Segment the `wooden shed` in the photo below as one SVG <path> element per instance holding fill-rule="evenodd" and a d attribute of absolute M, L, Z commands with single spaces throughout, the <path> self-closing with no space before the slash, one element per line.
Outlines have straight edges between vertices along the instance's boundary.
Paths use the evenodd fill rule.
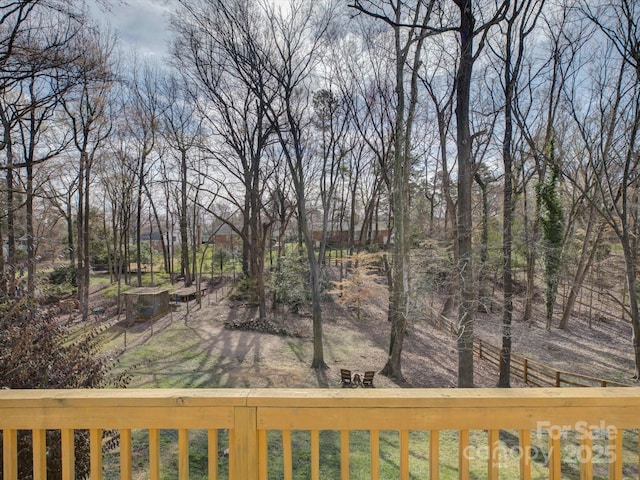
<path fill-rule="evenodd" d="M 142 322 L 155 319 L 165 314 L 169 311 L 169 289 L 147 287 L 140 287 L 128 291 L 124 293 L 126 312 L 126 320 L 129 325 L 135 322 Z"/>

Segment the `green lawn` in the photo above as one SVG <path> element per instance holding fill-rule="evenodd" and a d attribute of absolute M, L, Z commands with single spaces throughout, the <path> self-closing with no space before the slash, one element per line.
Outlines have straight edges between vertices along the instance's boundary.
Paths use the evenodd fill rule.
<path fill-rule="evenodd" d="M 340 431 L 321 431 L 320 436 L 320 479 L 341 479 L 340 448 Z M 370 479 L 369 431 L 352 431 L 349 435 L 350 460 L 349 467 L 350 480 Z M 423 431 L 412 431 L 409 435 L 410 452 L 409 463 L 411 479 L 430 479 L 429 462 L 430 433 Z M 399 432 L 384 431 L 380 433 L 380 479 L 396 479 L 400 477 L 399 464 Z M 303 480 L 310 478 L 311 460 L 311 436 L 309 431 L 295 431 L 291 433 L 293 478 Z M 440 435 L 440 478 L 447 480 L 458 479 L 458 431 L 442 431 Z M 500 478 L 507 480 L 519 478 L 519 455 L 516 432 L 502 431 L 499 461 Z M 208 466 L 207 449 L 207 431 L 190 431 L 189 479 L 206 479 Z M 470 447 L 468 453 L 470 464 L 470 478 L 480 480 L 487 478 L 488 452 L 486 431 L 471 431 L 470 436 Z M 162 430 L 161 435 L 161 463 L 162 479 L 175 479 L 177 474 L 177 430 Z M 134 478 L 141 480 L 148 478 L 148 432 L 136 429 L 133 433 L 132 457 L 134 469 Z M 538 436 L 534 431 L 532 437 L 531 458 L 531 478 L 543 480 L 550 476 L 547 466 L 548 452 L 546 434 Z M 284 478 L 282 432 L 270 431 L 268 435 L 268 478 L 277 480 Z M 579 462 L 575 459 L 580 449 L 577 440 L 570 435 L 563 442 L 562 449 L 563 455 L 562 474 L 565 479 L 580 479 Z M 637 431 L 625 432 L 625 478 L 637 478 L 637 457 L 632 457 L 634 445 L 637 450 Z M 225 451 L 228 447 L 227 431 L 219 430 L 218 465 L 219 478 L 228 479 L 228 457 Z M 607 479 L 608 475 L 605 459 L 601 454 L 607 441 L 594 441 L 594 479 Z M 118 451 L 106 456 L 104 464 L 105 479 L 119 479 Z"/>
<path fill-rule="evenodd" d="M 156 388 L 165 387 L 211 387 L 242 388 L 256 386 L 229 373 L 248 358 L 238 350 L 229 350 L 228 338 L 219 332 L 208 332 L 200 328 L 202 323 L 222 320 L 198 316 L 197 310 L 192 308 L 192 316 L 186 315 L 186 307 L 182 305 L 173 315 L 173 321 L 154 327 L 148 323 L 126 328 L 117 325 L 102 333 L 102 339 L 106 348 L 123 350 L 125 335 L 129 344 L 120 356 L 120 368 L 134 368 L 132 387 Z M 430 437 L 429 431 L 411 431 L 409 437 L 409 466 L 411 479 L 430 479 L 429 463 Z M 339 479 L 341 475 L 340 456 L 340 431 L 322 431 L 320 435 L 320 478 L 325 479 Z M 350 452 L 349 461 L 350 479 L 370 479 L 369 431 L 352 431 L 349 435 Z M 308 365 L 310 347 L 308 339 L 282 338 L 282 350 L 265 363 L 254 351 L 250 352 L 248 369 L 255 367 L 262 373 L 281 355 L 289 354 L 288 361 Z M 399 433 L 394 431 L 380 432 L 380 479 L 399 479 Z M 458 431 L 441 431 L 439 441 L 440 479 L 458 479 Z M 500 479 L 509 480 L 519 477 L 518 432 L 500 431 Z M 292 436 L 293 479 L 310 479 L 311 436 L 309 431 L 293 431 Z M 470 478 L 479 480 L 487 477 L 488 453 L 488 432 L 473 430 L 470 434 Z M 207 434 L 203 431 L 190 431 L 190 479 L 207 479 Z M 161 433 L 161 467 L 163 479 L 177 479 L 177 431 L 164 429 Z M 532 451 L 531 478 L 541 480 L 550 477 L 547 466 L 548 452 L 548 435 L 532 432 Z M 136 430 L 133 434 L 133 452 L 134 478 L 142 480 L 148 478 L 148 431 Z M 576 457 L 579 452 L 579 444 L 575 434 L 568 433 L 562 440 L 563 462 L 563 478 L 580 479 L 579 463 Z M 268 435 L 268 470 L 270 479 L 283 479 L 282 432 L 272 430 Z M 638 431 L 624 433 L 624 448 L 625 478 L 637 478 Z M 594 442 L 594 479 L 609 478 L 602 453 L 606 451 L 607 441 L 604 435 L 598 435 Z M 219 430 L 219 478 L 228 479 L 228 457 L 223 453 L 228 447 L 227 431 Z M 104 467 L 106 479 L 119 479 L 119 456 L 116 450 L 106 457 Z M 261 345 L 252 335 L 246 335 L 245 342 L 255 342 L 255 350 Z M 332 349 L 341 348 L 337 342 Z"/>

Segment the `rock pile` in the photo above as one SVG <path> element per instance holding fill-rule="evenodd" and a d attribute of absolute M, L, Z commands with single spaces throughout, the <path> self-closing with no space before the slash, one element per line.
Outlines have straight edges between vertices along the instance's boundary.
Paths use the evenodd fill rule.
<path fill-rule="evenodd" d="M 285 328 L 275 325 L 274 323 L 268 320 L 261 320 L 256 318 L 250 320 L 235 322 L 237 321 L 226 321 L 224 325 L 226 329 L 233 330 L 238 330 L 253 331 L 284 336 L 292 336 L 294 335 Z"/>

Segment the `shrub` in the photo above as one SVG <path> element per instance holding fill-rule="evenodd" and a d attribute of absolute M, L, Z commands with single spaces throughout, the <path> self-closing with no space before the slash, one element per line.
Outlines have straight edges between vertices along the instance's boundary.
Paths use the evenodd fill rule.
<path fill-rule="evenodd" d="M 273 282 L 274 298 L 277 303 L 288 305 L 294 313 L 298 312 L 299 308 L 310 299 L 309 286 L 309 274 L 308 265 L 302 255 L 291 254 L 286 256 L 279 257 L 277 268 L 273 278 Z"/>
<path fill-rule="evenodd" d="M 351 265 L 351 275 L 342 280 L 332 282 L 335 288 L 326 293 L 337 295 L 337 302 L 355 310 L 358 319 L 362 319 L 362 312 L 365 306 L 375 299 L 388 294 L 388 290 L 386 286 L 379 283 L 377 276 L 381 259 L 380 254 L 372 253 L 357 253 L 344 259 L 345 262 Z"/>
<path fill-rule="evenodd" d="M 236 282 L 230 295 L 230 300 L 241 302 L 247 302 L 251 304 L 257 304 L 257 285 L 255 279 L 245 276 L 241 276 Z"/>
<path fill-rule="evenodd" d="M 70 284 L 74 287 L 77 287 L 77 269 L 74 265 L 58 266 L 49 274 L 48 279 L 49 283 L 53 285 L 61 285 L 66 283 Z"/>
<path fill-rule="evenodd" d="M 47 310 L 39 309 L 31 299 L 25 298 L 9 299 L 0 304 L 0 388 L 42 389 L 95 388 L 110 386 L 123 387 L 130 381 L 128 371 L 116 377 L 112 376 L 113 359 L 101 352 L 97 339 L 98 331 L 94 330 L 80 335 L 73 341 L 69 340 L 70 326 L 59 321 Z M 47 431 L 47 479 L 61 479 L 60 431 Z M 32 477 L 32 448 L 30 432 L 20 431 L 18 435 L 18 477 L 27 479 Z M 75 431 L 76 478 L 85 478 L 89 470 L 89 436 L 87 431 Z M 2 439 L 0 431 L 0 451 L 2 448 Z M 2 470 L 2 458 L 0 458 L 0 473 Z M 111 437 L 110 432 L 105 432 L 105 436 Z M 112 447 L 114 439 L 107 443 Z"/>

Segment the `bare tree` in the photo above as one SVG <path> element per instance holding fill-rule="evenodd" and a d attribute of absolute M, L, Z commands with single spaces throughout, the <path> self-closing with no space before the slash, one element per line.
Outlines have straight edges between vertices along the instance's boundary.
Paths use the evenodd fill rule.
<path fill-rule="evenodd" d="M 445 37 L 438 37 L 431 40 L 434 48 L 425 53 L 424 66 L 421 70 L 420 77 L 421 82 L 435 111 L 439 146 L 438 153 L 439 159 L 433 169 L 433 176 L 442 178 L 441 191 L 445 201 L 445 230 L 449 225 L 452 232 L 451 238 L 455 238 L 455 214 L 456 208 L 452 191 L 451 168 L 449 160 L 449 152 L 451 125 L 455 95 L 455 69 L 458 56 L 457 45 L 450 45 Z M 434 181 L 434 190 L 438 183 Z M 440 167 L 440 174 L 437 173 Z"/>
<path fill-rule="evenodd" d="M 437 154 L 425 155 L 425 157 L 434 156 L 435 164 L 430 167 L 425 164 L 425 174 L 432 170 L 432 193 L 428 194 L 428 187 L 425 187 L 425 195 L 431 203 L 431 229 L 434 228 L 434 213 L 436 202 L 436 189 L 444 200 L 444 224 L 441 230 L 442 236 L 451 242 L 452 257 L 457 259 L 456 228 L 456 202 L 452 174 L 454 166 L 450 159 L 450 149 L 453 142 L 451 138 L 453 126 L 452 121 L 454 110 L 456 86 L 455 73 L 459 56 L 458 45 L 446 36 L 439 36 L 431 40 L 432 48 L 426 50 L 423 61 L 424 65 L 420 72 L 420 80 L 434 110 L 438 142 Z M 456 272 L 450 269 L 446 281 L 447 293 L 441 311 L 442 315 L 449 317 L 453 313 L 457 292 Z"/>
<path fill-rule="evenodd" d="M 391 185 L 390 169 L 393 156 L 395 116 L 395 96 L 392 78 L 394 66 L 386 51 L 388 36 L 384 32 L 373 29 L 379 23 L 367 18 L 357 23 L 357 39 L 352 47 L 341 52 L 349 56 L 344 60 L 345 70 L 342 91 L 343 97 L 349 101 L 353 126 L 358 135 L 359 146 L 354 149 L 354 155 L 351 159 L 349 244 L 351 254 L 356 243 L 362 247 L 372 241 L 373 232 L 377 230 L 379 207 L 381 203 L 387 203 Z M 357 199 L 362 203 L 363 213 L 359 232 L 356 232 Z M 385 210 L 385 220 L 388 231 L 392 232 L 391 215 Z"/>
<path fill-rule="evenodd" d="M 4 151 L 6 162 L 2 167 L 5 172 L 6 186 L 6 207 L 0 220 L 0 226 L 6 222 L 7 242 L 7 263 L 4 256 L 0 254 L 0 293 L 13 293 L 16 285 L 16 218 L 18 210 L 16 191 L 19 177 L 15 163 L 20 161 L 16 156 L 30 153 L 28 147 L 20 153 L 14 144 L 21 132 L 28 134 L 28 130 L 35 134 L 35 130 L 23 123 L 23 116 L 30 114 L 36 115 L 35 108 L 49 103 L 55 96 L 48 92 L 46 102 L 42 91 L 38 92 L 39 98 L 30 102 L 26 101 L 29 82 L 35 85 L 36 79 L 41 85 L 48 80 L 57 88 L 58 83 L 55 79 L 57 67 L 63 68 L 72 58 L 65 49 L 77 31 L 77 24 L 70 15 L 72 6 L 36 0 L 4 2 L 0 7 L 0 124 L 2 131 L 0 138 L 0 151 Z M 33 150 L 29 160 L 23 159 L 23 163 L 32 161 L 38 154 Z M 0 243 L 4 245 L 1 231 L 0 227 Z M 31 142 L 26 138 L 28 144 L 36 140 L 31 136 Z M 56 108 L 48 109 L 49 115 Z M 5 276 L 6 263 L 9 268 Z"/>
<path fill-rule="evenodd" d="M 319 263 L 323 265 L 326 250 L 330 216 L 334 209 L 336 193 L 344 168 L 345 159 L 353 148 L 353 139 L 348 137 L 351 115 L 349 101 L 334 94 L 331 89 L 321 89 L 313 95 L 313 106 L 315 113 L 315 123 L 320 132 L 321 157 L 320 188 L 320 194 L 323 214 L 321 227 L 322 231 L 318 259 Z"/>
<path fill-rule="evenodd" d="M 55 81 L 51 82 L 51 78 L 40 79 L 35 75 L 29 79 L 24 80 L 19 84 L 20 88 L 24 87 L 24 91 L 20 95 L 25 103 L 15 105 L 22 109 L 17 126 L 17 135 L 20 140 L 21 150 L 20 161 L 13 164 L 15 169 L 24 169 L 25 173 L 24 187 L 26 219 L 27 272 L 27 294 L 33 298 L 35 291 L 36 255 L 36 248 L 34 225 L 34 200 L 36 193 L 35 177 L 38 166 L 54 157 L 66 148 L 68 140 L 65 136 L 50 135 L 51 127 L 49 122 L 57 109 L 60 91 Z"/>
<path fill-rule="evenodd" d="M 475 14 L 481 9 L 470 0 L 453 0 L 459 11 L 460 21 L 458 29 L 460 41 L 460 57 L 456 77 L 456 137 L 458 170 L 457 193 L 457 269 L 459 285 L 460 299 L 458 310 L 458 387 L 473 387 L 473 347 L 474 337 L 473 330 L 475 306 L 475 292 L 472 256 L 472 192 L 473 170 L 470 123 L 470 96 L 473 66 L 484 45 L 489 29 L 502 20 L 509 5 L 509 1 L 497 2 L 495 7 L 488 16 L 483 16 L 482 23 L 477 27 Z M 477 50 L 473 51 L 476 37 L 480 39 Z"/>
<path fill-rule="evenodd" d="M 443 32 L 442 28 L 433 26 L 434 18 L 438 4 L 432 1 L 419 1 L 409 7 L 401 2 L 389 1 L 377 6 L 374 2 L 364 2 L 356 1 L 351 6 L 361 12 L 384 21 L 392 28 L 394 41 L 396 106 L 395 115 L 391 191 L 391 210 L 393 217 L 393 259 L 390 288 L 389 305 L 389 319 L 391 323 L 391 334 L 388 360 L 381 373 L 402 381 L 401 356 L 407 324 L 407 297 L 409 289 L 409 179 L 412 150 L 412 132 L 418 98 L 418 77 L 422 51 L 426 38 Z"/>
<path fill-rule="evenodd" d="M 137 281 L 138 286 L 142 286 L 142 244 L 141 240 L 144 199 L 146 195 L 145 183 L 148 173 L 152 166 L 153 154 L 160 130 L 161 124 L 162 106 L 160 84 L 159 80 L 160 76 L 159 67 L 147 61 L 142 66 L 134 65 L 130 86 L 130 102 L 125 112 L 127 116 L 131 145 L 135 149 L 137 164 L 135 170 L 131 173 L 137 177 L 136 209 L 135 213 L 136 223 L 136 259 Z M 180 212 L 186 216 L 188 212 Z"/>
<path fill-rule="evenodd" d="M 130 253 L 130 232 L 134 218 L 136 177 L 133 173 L 136 169 L 137 160 L 130 150 L 128 127 L 125 119 L 116 122 L 108 143 L 109 153 L 106 157 L 104 162 L 100 162 L 97 166 L 100 183 L 104 192 L 106 206 L 110 219 L 110 242 L 111 246 L 110 265 L 111 279 L 117 283 L 117 312 L 121 312 L 121 291 L 123 280 L 126 284 L 130 283 L 129 275 Z"/>
<path fill-rule="evenodd" d="M 217 218 L 236 231 L 242 239 L 242 271 L 250 280 L 250 295 L 258 302 L 260 319 L 266 317 L 266 300 L 264 274 L 265 247 L 270 224 L 265 218 L 264 200 L 266 185 L 274 169 L 267 162 L 266 150 L 272 140 L 273 128 L 268 121 L 267 109 L 271 99 L 266 86 L 267 76 L 263 70 L 263 62 L 258 52 L 263 46 L 264 15 L 257 6 L 243 2 L 225 2 L 218 0 L 208 0 L 195 5 L 191 2 L 183 2 L 180 14 L 174 18 L 174 27 L 179 34 L 174 56 L 196 89 L 200 114 L 207 120 L 214 141 L 202 145 L 217 165 L 210 180 L 216 183 L 216 196 L 222 196 L 237 207 L 242 216 L 242 224 L 238 226 L 223 216 Z"/>
<path fill-rule="evenodd" d="M 74 65 L 77 77 L 77 85 L 68 96 L 62 97 L 61 101 L 70 123 L 73 144 L 80 157 L 77 181 L 78 204 L 77 209 L 77 246 L 78 294 L 83 321 L 87 320 L 89 312 L 89 291 L 91 260 L 90 239 L 90 227 L 91 189 L 93 168 L 105 141 L 111 132 L 111 120 L 113 113 L 113 102 L 109 95 L 115 79 L 113 56 L 114 39 L 107 35 L 103 36 L 96 27 L 88 25 L 78 37 L 76 48 L 82 51 Z"/>
<path fill-rule="evenodd" d="M 277 137 L 292 180 L 297 202 L 297 219 L 308 259 L 311 290 L 313 330 L 313 357 L 311 367 L 323 371 L 327 366 L 324 360 L 323 345 L 320 276 L 320 266 L 314 250 L 314 244 L 307 216 L 307 193 L 306 189 L 309 159 L 307 142 L 311 139 L 310 126 L 312 97 L 310 84 L 313 70 L 319 58 L 319 52 L 330 21 L 330 10 L 324 10 L 324 5 L 303 0 L 290 2 L 286 13 L 282 10 L 269 7 L 265 10 L 271 47 L 268 53 L 263 51 L 266 71 L 270 78 L 274 101 L 267 105 L 267 115 Z"/>
<path fill-rule="evenodd" d="M 629 315 L 631 320 L 633 345 L 636 371 L 635 378 L 640 380 L 640 315 L 636 280 L 637 252 L 636 238 L 640 232 L 636 208 L 640 162 L 639 146 L 640 112 L 640 32 L 638 28 L 638 4 L 622 0 L 606 6 L 585 4 L 582 9 L 586 15 L 598 28 L 601 34 L 608 40 L 602 50 L 602 67 L 598 74 L 590 77 L 593 94 L 585 107 L 580 109 L 576 97 L 572 95 L 572 115 L 588 155 L 589 165 L 599 180 L 594 188 L 588 192 L 590 201 L 614 231 L 620 242 L 625 259 L 627 286 L 629 290 Z M 589 58 L 595 58 L 590 51 Z"/>
<path fill-rule="evenodd" d="M 15 272 L 16 250 L 15 215 L 18 207 L 15 203 L 17 174 L 20 169 L 24 169 L 26 176 L 24 183 L 26 225 L 25 230 L 27 250 L 27 293 L 33 295 L 35 288 L 35 265 L 36 261 L 34 219 L 35 173 L 39 165 L 52 158 L 65 148 L 66 140 L 62 129 L 51 129 L 51 121 L 55 117 L 61 96 L 65 94 L 74 80 L 73 70 L 70 66 L 76 59 L 77 54 L 72 44 L 80 25 L 67 11 L 50 10 L 48 5 L 36 9 L 34 5 L 25 5 L 2 18 L 3 27 L 15 19 L 16 23 L 11 30 L 13 37 L 7 41 L 7 52 L 2 63 L 3 79 L 0 85 L 0 120 L 4 129 L 2 147 L 6 150 L 7 160 L 5 167 L 7 187 L 7 230 L 9 275 L 8 286 L 4 283 L 6 279 L 2 274 L 3 291 L 14 292 L 16 285 Z M 4 275 L 4 262 L 1 266 Z"/>
<path fill-rule="evenodd" d="M 579 253 L 570 285 L 570 290 L 565 302 L 561 318 L 558 324 L 559 329 L 568 329 L 570 319 L 587 275 L 591 269 L 597 254 L 601 247 L 607 224 L 599 214 L 593 203 L 589 202 L 583 192 L 592 192 L 597 188 L 594 183 L 598 181 L 595 171 L 588 167 L 590 162 L 582 162 L 578 161 L 575 166 L 564 164 L 562 173 L 570 180 L 570 184 L 577 183 L 579 187 L 573 189 L 575 197 L 572 210 L 576 213 L 572 215 L 575 219 L 572 223 L 583 225 L 584 230 Z M 587 149 L 576 147 L 577 158 L 589 159 L 591 155 Z M 576 138 L 580 138 L 580 134 L 576 133 Z"/>
<path fill-rule="evenodd" d="M 501 87 L 504 98 L 504 125 L 502 145 L 502 155 L 504 170 L 502 248 L 503 317 L 502 322 L 503 328 L 498 387 L 510 387 L 511 343 L 511 327 L 513 312 L 513 282 L 512 257 L 514 198 L 513 192 L 514 118 L 513 112 L 519 85 L 521 69 L 525 58 L 528 39 L 534 30 L 544 4 L 544 0 L 516 0 L 510 5 L 504 20 L 500 26 L 500 34 L 497 38 L 498 43 L 495 47 L 490 44 L 493 52 L 499 62 L 497 69 L 502 75 Z"/>
<path fill-rule="evenodd" d="M 189 265 L 190 261 L 189 257 L 188 212 L 190 178 L 189 177 L 189 158 L 201 143 L 203 131 L 201 118 L 197 114 L 193 100 L 187 89 L 180 85 L 180 81 L 176 76 L 170 76 L 168 80 L 163 83 L 163 96 L 167 104 L 162 108 L 163 129 L 164 137 L 172 150 L 176 152 L 178 163 L 179 206 L 181 258 L 181 272 L 184 276 L 184 283 L 186 287 L 192 284 L 195 273 Z M 150 199 L 155 213 L 156 209 L 154 202 Z"/>
<path fill-rule="evenodd" d="M 78 181 L 78 176 L 76 171 L 70 171 L 64 167 L 73 160 L 70 157 L 60 155 L 57 162 L 50 162 L 48 177 L 42 188 L 42 195 L 55 208 L 66 223 L 66 245 L 65 252 L 68 258 L 70 267 L 76 264 L 74 234 L 75 216 L 74 201 L 77 195 Z"/>

